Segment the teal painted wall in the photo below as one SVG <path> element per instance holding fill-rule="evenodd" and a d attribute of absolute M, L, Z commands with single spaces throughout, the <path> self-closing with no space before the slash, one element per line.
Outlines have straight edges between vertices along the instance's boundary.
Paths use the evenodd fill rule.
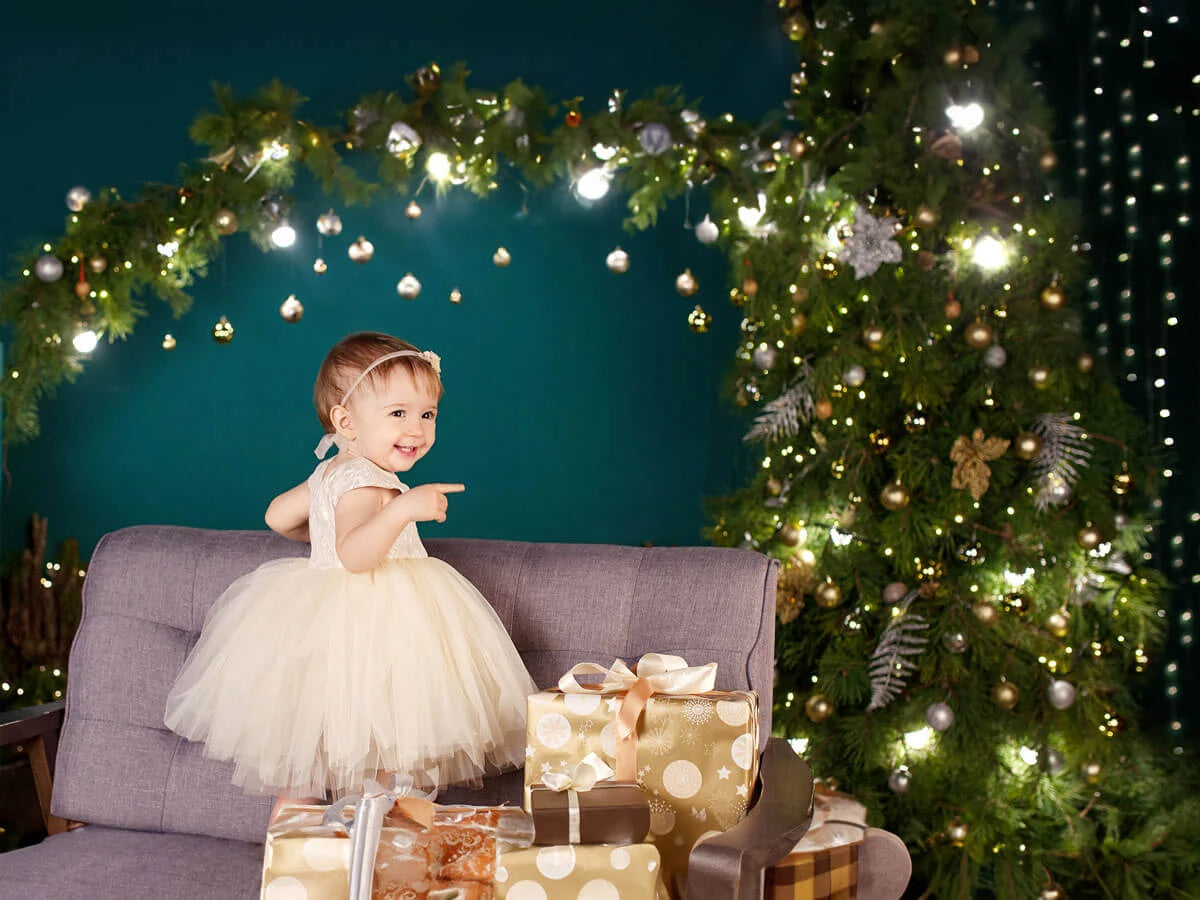
<path fill-rule="evenodd" d="M 196 306 L 178 322 L 155 298 L 131 340 L 99 346 L 81 378 L 44 405 L 40 439 L 8 450 L 2 529 L 4 551 L 20 549 L 31 512 L 49 517 L 52 549 L 63 536 L 78 537 L 85 555 L 103 533 L 128 524 L 155 522 L 223 528 L 258 528 L 269 497 L 307 476 L 320 430 L 310 405 L 311 383 L 326 348 L 346 333 L 364 328 L 389 331 L 442 354 L 446 389 L 436 449 L 411 473 L 410 481 L 463 481 L 469 490 L 452 501 L 448 522 L 424 534 L 562 541 L 699 543 L 703 498 L 732 489 L 746 464 L 738 444 L 742 425 L 722 393 L 741 319 L 728 304 L 725 260 L 682 228 L 683 205 L 671 208 L 654 231 L 632 236 L 621 232 L 623 196 L 585 211 L 561 187 L 531 195 L 529 215 L 519 216 L 522 192 L 513 183 L 485 202 L 459 191 L 421 198 L 426 214 L 416 223 L 404 219 L 402 198 L 340 211 L 347 229 L 324 247 L 330 274 L 314 276 L 315 217 L 332 203 L 309 186 L 297 191 L 298 246 L 264 256 L 239 234 L 193 292 Z M 64 192 L 73 185 L 115 186 L 129 196 L 145 180 L 173 181 L 179 163 L 199 154 L 186 132 L 197 111 L 210 107 L 213 80 L 247 93 L 276 76 L 309 97 L 304 114 L 327 122 L 363 93 L 402 86 L 404 74 L 429 61 L 468 61 L 476 86 L 498 86 L 518 76 L 560 98 L 583 95 L 585 111 L 600 108 L 615 86 L 640 95 L 661 84 L 679 84 L 708 117 L 726 111 L 754 120 L 783 100 L 792 57 L 769 0 L 579 4 L 462 0 L 454 5 L 405 3 L 171 4 L 141 0 L 105 5 L 66 0 L 51 13 L 28 4 L 6 9 L 0 36 L 0 174 L 0 256 L 13 276 L 12 255 L 60 233 Z M 674 276 L 688 266 L 703 285 L 697 298 L 717 319 L 709 335 L 693 335 L 684 322 L 692 303 L 673 292 Z M 360 233 L 376 243 L 376 259 L 362 268 L 347 261 L 344 247 Z M 603 257 L 618 242 L 632 254 L 631 272 L 621 278 L 606 271 Z M 401 301 L 394 284 L 409 269 L 425 284 L 417 302 Z M 229 346 L 214 344 L 209 332 L 218 315 L 228 315 L 238 333 Z M 302 323 L 284 324 L 276 309 L 293 292 L 306 306 Z M 510 269 L 494 269 L 490 255 L 499 244 L 513 252 Z M 159 348 L 167 330 L 180 340 L 173 354 Z M 461 307 L 446 300 L 454 285 L 464 292 Z"/>

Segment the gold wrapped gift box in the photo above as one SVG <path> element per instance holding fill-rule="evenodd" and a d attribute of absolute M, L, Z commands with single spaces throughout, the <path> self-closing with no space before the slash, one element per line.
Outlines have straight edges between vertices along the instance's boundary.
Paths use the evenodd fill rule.
<path fill-rule="evenodd" d="M 850 796 L 832 791 L 822 785 L 816 785 L 812 822 L 807 833 L 788 856 L 765 872 L 765 897 L 769 900 L 857 900 L 859 851 L 866 834 L 866 808 Z"/>
<path fill-rule="evenodd" d="M 550 846 L 500 852 L 494 882 L 495 900 L 520 900 L 533 897 L 560 900 L 669 900 L 663 881 L 659 854 L 652 842 L 626 845 L 574 845 Z"/>

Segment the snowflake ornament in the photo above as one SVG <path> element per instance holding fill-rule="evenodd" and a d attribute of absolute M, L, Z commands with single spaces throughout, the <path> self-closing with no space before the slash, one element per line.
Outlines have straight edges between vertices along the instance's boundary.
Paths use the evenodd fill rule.
<path fill-rule="evenodd" d="M 896 239 L 898 219 L 887 216 L 875 218 L 860 204 L 856 210 L 852 234 L 843 243 L 844 250 L 839 256 L 852 266 L 857 280 L 874 274 L 882 263 L 900 263 L 903 253 Z"/>

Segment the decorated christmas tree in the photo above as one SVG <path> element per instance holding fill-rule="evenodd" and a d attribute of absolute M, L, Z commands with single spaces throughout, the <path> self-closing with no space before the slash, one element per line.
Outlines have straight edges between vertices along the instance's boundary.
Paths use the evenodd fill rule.
<path fill-rule="evenodd" d="M 914 3 L 860 1 L 793 4 L 785 24 L 800 53 L 789 112 L 799 125 L 785 161 L 740 216 L 742 232 L 730 245 L 736 274 L 732 297 L 745 316 L 735 391 L 753 417 L 746 439 L 758 471 L 750 486 L 716 504 L 713 540 L 755 548 L 779 558 L 776 721 L 816 769 L 859 795 L 910 845 L 918 884 L 932 896 L 1147 896 L 1194 890 L 1199 866 L 1186 837 L 1200 827 L 1200 806 L 1168 772 L 1170 762 L 1138 736 L 1136 685 L 1163 633 L 1163 577 L 1143 567 L 1146 520 L 1158 469 L 1145 430 L 1082 335 L 1088 259 L 1073 209 L 1055 192 L 1060 159 L 1051 114 L 1026 64 L 1038 20 L 1028 9 L 956 0 Z"/>

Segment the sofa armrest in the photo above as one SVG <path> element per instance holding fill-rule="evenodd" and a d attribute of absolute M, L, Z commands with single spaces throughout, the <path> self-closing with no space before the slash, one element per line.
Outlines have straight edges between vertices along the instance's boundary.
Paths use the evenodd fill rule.
<path fill-rule="evenodd" d="M 11 711 L 0 715 L 0 745 L 22 744 L 28 755 L 42 816 L 47 832 L 51 835 L 63 832 L 67 826 L 66 821 L 50 812 L 53 767 L 57 752 L 58 738 L 64 715 L 65 701 L 55 702 Z"/>
<path fill-rule="evenodd" d="M 732 829 L 703 841 L 695 846 L 689 856 L 687 900 L 761 900 L 763 871 L 785 857 L 808 829 L 812 816 L 813 780 L 810 768 L 782 738 L 771 738 L 762 756 L 757 800 L 747 816 Z"/>

